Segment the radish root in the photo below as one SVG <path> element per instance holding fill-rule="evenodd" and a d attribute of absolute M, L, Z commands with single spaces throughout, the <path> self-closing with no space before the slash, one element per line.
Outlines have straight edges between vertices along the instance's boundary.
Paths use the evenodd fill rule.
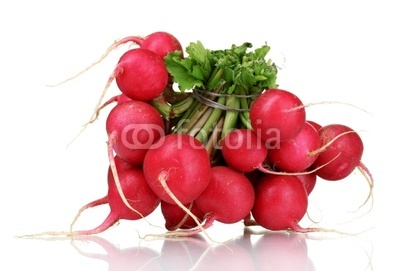
<path fill-rule="evenodd" d="M 191 212 L 191 210 L 184 206 L 180 201 L 169 188 L 166 182 L 170 176 L 167 171 L 163 170 L 159 175 L 158 180 L 165 191 L 177 205 L 188 215 L 194 220 L 197 225 L 197 227 L 193 229 L 185 230 L 181 230 L 172 232 L 168 232 L 163 234 L 148 234 L 144 237 L 185 237 L 193 235 L 199 232 L 203 232 L 210 241 L 215 242 L 208 234 L 208 233 L 204 230 L 210 226 L 209 222 L 202 225 L 198 218 Z M 207 218 L 205 221 L 207 222 Z"/>
<path fill-rule="evenodd" d="M 117 76 L 123 72 L 123 68 L 121 64 L 121 63 L 117 65 L 107 81 L 105 86 L 96 105 L 91 117 L 89 121 L 85 124 L 83 129 L 85 129 L 87 125 L 88 125 L 94 122 L 97 118 L 99 114 L 99 110 L 100 110 L 102 106 L 102 102 L 106 93 L 109 88 L 111 84 Z"/>
<path fill-rule="evenodd" d="M 95 207 L 100 205 L 108 203 L 108 201 L 107 196 L 104 197 L 99 199 L 91 202 L 81 207 L 70 225 L 70 232 L 72 236 L 73 231 L 73 227 L 76 222 L 78 219 L 81 213 L 85 210 L 89 208 Z"/>
<path fill-rule="evenodd" d="M 173 231 L 178 230 L 183 224 L 184 226 L 184 224 L 190 215 L 189 215 L 186 211 L 184 216 L 179 223 L 178 223 L 169 229 L 169 230 Z M 193 206 L 194 202 L 195 201 L 192 201 L 188 207 L 188 210 L 192 211 L 191 210 Z"/>
<path fill-rule="evenodd" d="M 333 138 L 328 142 L 324 145 L 318 149 L 315 150 L 308 153 L 308 156 L 313 156 L 318 154 L 324 151 L 340 137 L 350 133 L 356 133 L 358 132 L 351 130 L 353 131 L 342 132 L 344 133 L 339 134 Z"/>
<path fill-rule="evenodd" d="M 320 102 L 314 102 L 301 105 L 291 108 L 288 112 L 297 110 L 312 106 L 316 105 L 325 104 L 340 104 L 350 106 L 362 111 L 366 113 L 371 116 L 373 116 L 371 113 L 364 109 L 350 103 L 337 101 L 322 101 Z"/>
<path fill-rule="evenodd" d="M 348 235 L 353 236 L 357 234 L 348 233 L 341 231 L 340 231 L 333 229 L 314 227 L 302 228 L 304 227 L 299 226 L 297 222 L 293 222 L 291 226 L 286 229 L 282 229 L 281 231 L 293 232 L 298 233 L 313 233 L 320 232 L 335 233 L 343 235 Z M 262 227 L 254 220 L 250 219 L 244 221 L 244 222 L 245 227 L 258 226 Z"/>
<path fill-rule="evenodd" d="M 357 167 L 358 169 L 363 175 L 367 181 L 369 185 L 370 188 L 369 193 L 367 197 L 363 203 L 358 207 L 357 211 L 360 209 L 371 199 L 372 202 L 371 207 L 369 211 L 371 211 L 373 206 L 373 200 L 374 202 L 373 194 L 374 180 L 372 174 L 366 166 L 365 164 L 360 161 L 358 166 Z"/>
<path fill-rule="evenodd" d="M 110 164 L 110 166 L 113 176 L 116 187 L 123 202 L 126 206 L 128 208 L 139 215 L 143 219 L 151 225 L 152 225 L 142 214 L 131 206 L 125 196 L 121 186 L 118 174 L 116 167 L 114 156 L 114 144 L 113 144 L 116 138 L 116 133 L 112 132 L 109 137 L 108 149 L 108 153 Z"/>
<path fill-rule="evenodd" d="M 306 175 L 315 172 L 329 164 L 333 161 L 338 157 L 339 157 L 341 153 L 338 153 L 336 156 L 326 163 L 320 166 L 308 171 L 298 172 L 284 172 L 274 171 L 266 168 L 260 165 L 261 166 L 257 167 L 255 168 L 259 170 L 262 172 L 275 175 L 296 175 L 294 176 L 302 175 Z"/>
<path fill-rule="evenodd" d="M 129 36 L 116 41 L 111 45 L 110 45 L 100 58 L 84 69 L 80 71 L 76 74 L 66 79 L 65 80 L 53 85 L 47 85 L 50 87 L 55 87 L 61 85 L 78 77 L 92 68 L 103 61 L 111 52 L 119 47 L 119 46 L 128 42 L 134 42 L 138 45 L 140 45 L 143 38 L 138 36 Z"/>

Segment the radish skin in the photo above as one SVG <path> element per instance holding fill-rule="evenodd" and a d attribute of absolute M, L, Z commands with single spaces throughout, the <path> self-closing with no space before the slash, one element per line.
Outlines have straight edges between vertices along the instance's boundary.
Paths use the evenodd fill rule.
<path fill-rule="evenodd" d="M 244 173 L 248 173 L 253 171 L 258 170 L 264 173 L 276 175 L 299 175 L 312 173 L 319 169 L 317 168 L 306 171 L 298 170 L 300 171 L 287 172 L 270 169 L 267 160 L 269 150 L 261 139 L 257 135 L 253 130 L 243 129 L 236 129 L 229 132 L 220 142 L 221 151 L 224 159 L 227 164 L 234 169 Z M 326 165 L 322 165 L 319 167 L 323 167 Z M 301 160 L 299 163 L 303 163 Z"/>
<path fill-rule="evenodd" d="M 314 190 L 317 180 L 317 176 L 315 172 L 307 174 L 299 175 L 295 176 L 301 181 L 307 192 L 307 195 L 311 195 L 309 194 Z"/>
<path fill-rule="evenodd" d="M 281 171 L 290 172 L 299 172 L 304 171 L 310 167 L 318 157 L 318 153 L 315 154 L 311 153 L 321 147 L 320 137 L 316 129 L 310 124 L 306 122 L 298 134 L 293 138 L 284 142 L 281 142 L 279 148 L 275 148 L 269 149 L 267 159 L 273 166 Z"/>
<path fill-rule="evenodd" d="M 161 138 L 152 145 L 144 157 L 143 168 L 146 179 L 149 185 L 158 196 L 163 200 L 174 205 L 178 203 L 172 198 L 172 194 L 176 197 L 181 204 L 186 204 L 191 202 L 197 198 L 204 190 L 210 182 L 211 174 L 211 166 L 208 154 L 202 143 L 193 137 L 185 134 L 169 134 Z M 171 190 L 171 194 L 165 190 L 166 185 Z"/>
<path fill-rule="evenodd" d="M 132 100 L 117 104 L 110 112 L 106 120 L 106 130 L 109 136 L 109 143 L 112 143 L 115 153 L 127 163 L 138 166 L 142 165 L 145 156 L 148 150 L 154 142 L 161 138 L 165 134 L 164 127 L 164 123 L 162 118 L 157 110 L 149 104 L 144 102 Z"/>
<path fill-rule="evenodd" d="M 318 157 L 312 166 L 315 168 L 323 164 L 332 159 L 333 156 L 339 156 L 330 163 L 316 171 L 316 173 L 320 178 L 333 181 L 343 179 L 352 173 L 357 166 L 360 166 L 360 163 L 364 149 L 363 143 L 361 138 L 354 130 L 347 126 L 340 124 L 330 124 L 332 125 L 327 125 L 319 129 L 319 133 L 322 146 L 327 146 L 320 151 Z"/>
<path fill-rule="evenodd" d="M 305 216 L 308 206 L 308 198 L 306 190 L 301 182 L 296 176 L 265 175 L 257 184 L 255 188 L 255 201 L 251 213 L 258 225 L 270 230 L 283 230 L 304 231 L 297 223 Z"/>
<path fill-rule="evenodd" d="M 288 91 L 280 89 L 268 89 L 255 99 L 255 100 L 251 105 L 249 113 L 250 115 L 251 126 L 260 138 L 266 142 L 268 148 L 279 148 L 279 143 L 293 138 L 298 134 L 305 123 L 306 119 L 306 113 L 301 100 L 294 94 Z"/>
<path fill-rule="evenodd" d="M 236 129 L 229 132 L 220 142 L 220 146 L 222 154 L 226 163 L 231 167 L 241 172 L 251 172 L 258 168 L 262 168 L 262 163 L 267 159 L 268 150 L 266 146 L 262 140 L 258 137 L 254 131 L 247 129 Z"/>
<path fill-rule="evenodd" d="M 135 100 L 148 102 L 159 96 L 167 86 L 169 78 L 169 75 L 162 58 L 153 52 L 145 49 L 136 48 L 138 49 L 132 49 L 124 53 L 119 60 L 116 66 L 109 77 L 105 85 L 96 105 L 93 113 L 89 121 L 90 124 L 95 121 L 98 115 L 104 96 L 111 85 L 115 80 L 120 91 L 130 99 Z"/>
<path fill-rule="evenodd" d="M 143 49 L 131 49 L 122 55 L 117 65 L 110 78 L 111 81 L 115 78 L 117 85 L 121 92 L 131 99 L 143 101 L 150 101 L 160 95 L 166 87 L 168 82 L 168 72 L 163 61 L 162 57 L 149 50 Z"/>
<path fill-rule="evenodd" d="M 249 179 L 243 174 L 235 170 L 225 166 L 214 166 L 211 170 L 211 180 L 209 185 L 195 201 L 200 211 L 206 214 L 206 228 L 214 222 L 212 221 L 217 221 L 228 224 L 232 224 L 244 219 L 250 212 L 253 206 L 255 195 L 253 187 Z"/>

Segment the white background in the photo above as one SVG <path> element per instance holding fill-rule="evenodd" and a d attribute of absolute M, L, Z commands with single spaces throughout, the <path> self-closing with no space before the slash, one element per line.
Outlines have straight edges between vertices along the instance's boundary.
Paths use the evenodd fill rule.
<path fill-rule="evenodd" d="M 0 45 L 1 91 L 0 106 L 1 130 L 0 199 L 1 221 L 0 242 L 2 250 L 0 269 L 17 270 L 31 269 L 52 270 L 177 270 L 211 270 L 231 265 L 239 270 L 261 270 L 275 263 L 293 270 L 382 270 L 387 265 L 394 271 L 399 265 L 395 251 L 388 246 L 397 246 L 398 237 L 396 222 L 399 204 L 398 155 L 398 103 L 395 96 L 399 90 L 398 77 L 400 69 L 398 26 L 400 22 L 396 2 L 387 0 L 363 1 L 210 1 L 75 1 L 3 1 L 0 5 L 1 40 Z M 305 102 L 338 101 L 352 104 L 360 108 L 337 104 L 323 104 L 307 107 L 308 118 L 323 124 L 343 123 L 359 131 L 365 145 L 363 160 L 375 177 L 374 200 L 372 211 L 370 202 L 360 210 L 355 212 L 368 193 L 368 185 L 358 170 L 341 182 L 318 182 L 310 198 L 309 216 L 323 227 L 336 229 L 351 235 L 325 233 L 295 236 L 287 242 L 280 242 L 275 235 L 254 235 L 250 237 L 251 244 L 244 249 L 234 244 L 227 247 L 215 245 L 207 251 L 205 242 L 139 241 L 138 235 L 154 232 L 162 232 L 163 220 L 158 210 L 145 221 L 124 221 L 95 238 L 86 241 L 54 240 L 28 240 L 14 237 L 20 235 L 52 230 L 67 230 L 78 209 L 84 204 L 105 195 L 107 162 L 104 123 L 108 108 L 102 113 L 99 119 L 72 143 L 68 145 L 90 116 L 105 83 L 119 57 L 130 46 L 122 46 L 113 52 L 100 64 L 76 79 L 57 87 L 46 86 L 63 80 L 95 61 L 114 40 L 130 35 L 145 36 L 155 31 L 167 31 L 176 36 L 185 48 L 192 41 L 200 40 L 209 49 L 224 48 L 247 41 L 258 47 L 265 42 L 272 46 L 271 56 L 281 68 L 278 75 L 279 86 L 295 93 Z M 237 237 L 236 243 L 246 243 L 241 225 L 224 225 L 216 223 L 208 232 L 217 242 Z M 84 212 L 75 227 L 90 228 L 100 224 L 108 213 L 107 207 L 103 206 Z M 100 260 L 78 252 L 105 254 L 108 246 L 108 256 Z M 112 85 L 107 97 L 117 94 L 116 86 Z M 301 226 L 315 226 L 306 217 Z M 308 261 L 308 267 L 302 267 L 301 261 Z M 271 245 L 275 254 L 267 250 Z"/>

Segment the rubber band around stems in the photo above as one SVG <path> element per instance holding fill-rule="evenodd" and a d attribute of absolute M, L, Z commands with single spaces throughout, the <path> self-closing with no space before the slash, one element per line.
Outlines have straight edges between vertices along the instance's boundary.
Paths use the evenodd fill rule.
<path fill-rule="evenodd" d="M 247 112 L 250 110 L 248 109 L 234 108 L 221 104 L 210 99 L 205 96 L 207 95 L 217 97 L 233 97 L 242 99 L 243 98 L 247 98 L 256 97 L 260 95 L 261 94 L 238 95 L 240 94 L 227 94 L 211 92 L 211 91 L 202 90 L 195 88 L 194 88 L 192 93 L 193 97 L 203 104 L 214 108 L 228 111 Z"/>

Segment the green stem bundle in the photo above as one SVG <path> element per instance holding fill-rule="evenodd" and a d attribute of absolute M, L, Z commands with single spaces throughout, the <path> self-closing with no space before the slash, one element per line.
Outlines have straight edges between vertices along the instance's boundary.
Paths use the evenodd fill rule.
<path fill-rule="evenodd" d="M 190 43 L 186 50 L 188 56 L 182 58 L 178 52 L 169 53 L 164 59 L 167 68 L 174 82 L 184 96 L 180 99 L 179 91 L 172 92 L 173 102 L 166 98 L 152 102 L 166 120 L 174 125 L 168 132 L 188 134 L 196 138 L 204 144 L 210 155 L 212 161 L 217 157 L 219 141 L 231 130 L 237 128 L 244 128 L 251 129 L 249 111 L 252 101 L 265 90 L 276 87 L 276 79 L 277 69 L 274 63 L 265 57 L 271 48 L 266 43 L 253 51 L 247 51 L 253 44 L 246 42 L 240 46 L 232 45 L 230 49 L 218 50 L 207 50 L 200 41 L 196 43 Z M 171 88 L 166 95 L 171 98 Z"/>

